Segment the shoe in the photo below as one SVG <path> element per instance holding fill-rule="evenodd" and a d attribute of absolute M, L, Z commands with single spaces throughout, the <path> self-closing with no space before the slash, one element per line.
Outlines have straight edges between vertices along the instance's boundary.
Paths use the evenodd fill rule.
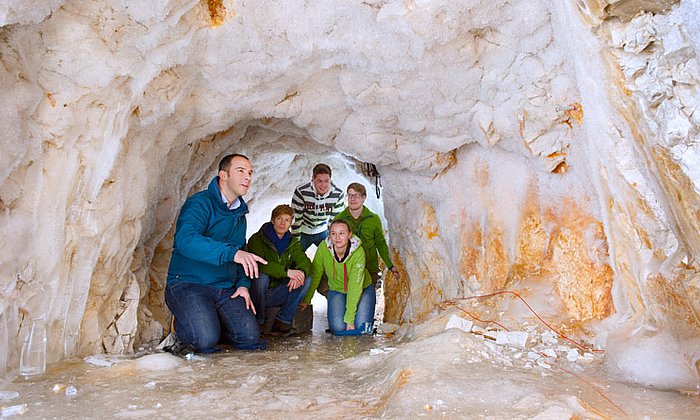
<path fill-rule="evenodd" d="M 172 345 L 163 347 L 163 350 L 172 354 L 179 357 L 187 357 L 188 355 L 192 355 L 196 352 L 196 348 L 191 344 L 181 342 L 175 335 L 175 339 Z"/>
<path fill-rule="evenodd" d="M 285 323 L 276 319 L 275 319 L 273 323 L 272 330 L 274 332 L 282 333 L 287 334 L 285 333 L 290 333 L 292 329 L 292 324 Z"/>

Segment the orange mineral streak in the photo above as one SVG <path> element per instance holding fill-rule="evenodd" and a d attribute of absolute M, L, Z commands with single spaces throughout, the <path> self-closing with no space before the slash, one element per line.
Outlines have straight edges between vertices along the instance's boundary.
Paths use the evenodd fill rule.
<path fill-rule="evenodd" d="M 460 271 L 465 279 L 475 276 L 480 282 L 484 291 L 493 291 L 501 289 L 507 285 L 509 277 L 510 265 L 504 245 L 503 232 L 499 226 L 492 224 L 490 230 L 483 232 L 480 222 L 474 222 L 463 232 L 460 265 Z"/>
<path fill-rule="evenodd" d="M 45 94 L 47 95 L 46 96 L 51 106 L 51 107 L 55 108 L 57 103 L 55 98 L 53 94 L 49 92 Z"/>
<path fill-rule="evenodd" d="M 455 166 L 457 162 L 457 154 L 456 156 L 457 148 L 446 153 L 438 152 L 436 153 L 434 161 L 440 169 L 442 168 L 440 172 L 433 176 L 433 179 L 443 175 L 448 172 L 451 168 Z"/>
<path fill-rule="evenodd" d="M 421 224 L 423 236 L 428 239 L 432 239 L 439 236 L 439 232 L 437 219 L 435 210 L 433 206 L 426 202 L 423 206 L 423 217 L 424 223 Z"/>
<path fill-rule="evenodd" d="M 526 213 L 519 239 L 518 238 L 516 257 L 513 266 L 512 275 L 515 280 L 521 280 L 530 277 L 538 279 L 544 275 L 548 274 L 548 262 L 551 258 L 551 252 L 549 252 L 549 236 L 545 229 L 543 220 L 540 214 L 534 206 L 530 206 Z"/>
<path fill-rule="evenodd" d="M 574 103 L 568 107 L 564 112 L 565 117 L 562 121 L 562 123 L 568 125 L 569 127 L 573 127 L 573 123 L 574 119 L 580 126 L 582 124 L 583 118 L 583 111 L 581 103 Z"/>
<path fill-rule="evenodd" d="M 685 275 L 681 274 L 676 278 L 672 280 L 667 279 L 661 274 L 650 275 L 647 281 L 648 289 L 650 295 L 654 296 L 654 302 L 657 307 L 652 311 L 657 314 L 662 314 L 667 320 L 671 320 L 675 323 L 682 322 L 686 324 L 690 327 L 700 332 L 700 324 L 699 315 L 688 296 L 684 287 L 686 280 Z"/>
<path fill-rule="evenodd" d="M 431 279 L 415 291 L 412 301 L 415 309 L 412 318 L 413 321 L 419 322 L 425 320 L 434 310 L 439 303 L 444 300 L 443 290 L 437 285 L 435 281 Z"/>
<path fill-rule="evenodd" d="M 397 250 L 394 249 L 392 261 L 399 272 L 399 276 L 390 275 L 384 276 L 384 297 L 385 301 L 384 320 L 386 322 L 397 324 L 402 323 L 405 310 L 411 294 L 410 283 L 402 261 Z"/>
<path fill-rule="evenodd" d="M 211 23 L 214 27 L 219 26 L 224 22 L 226 15 L 226 9 L 223 3 L 223 0 L 207 0 Z"/>
<path fill-rule="evenodd" d="M 605 318 L 613 312 L 612 296 L 613 272 L 609 264 L 607 241 L 601 222 L 592 217 L 573 200 L 565 200 L 557 209 L 549 208 L 544 210 L 538 207 L 537 198 L 533 193 L 526 202 L 521 230 L 516 241 L 514 261 L 509 261 L 504 242 L 503 228 L 490 218 L 484 227 L 477 221 L 461 223 L 464 228 L 461 240 L 460 271 L 463 281 L 475 278 L 484 293 L 505 289 L 516 282 L 552 282 L 552 288 L 559 296 L 566 312 L 565 317 L 573 322 Z"/>
<path fill-rule="evenodd" d="M 554 288 L 562 300 L 570 316 L 575 320 L 602 319 L 614 312 L 611 292 L 613 283 L 613 272 L 608 263 L 609 258 L 607 246 L 607 239 L 603 229 L 602 223 L 585 212 L 572 200 L 568 200 L 563 204 L 566 209 L 560 216 L 551 215 L 557 220 L 552 236 L 552 270 L 555 280 Z"/>

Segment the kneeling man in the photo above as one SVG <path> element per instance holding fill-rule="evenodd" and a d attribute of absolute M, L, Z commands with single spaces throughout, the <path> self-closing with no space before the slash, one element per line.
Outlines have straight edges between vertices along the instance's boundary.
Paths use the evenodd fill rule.
<path fill-rule="evenodd" d="M 174 317 L 175 333 L 179 340 L 195 347 L 196 352 L 209 353 L 217 351 L 213 346 L 220 342 L 230 344 L 239 349 L 257 349 L 265 347 L 259 342 L 260 332 L 255 317 L 255 310 L 249 295 L 250 278 L 258 277 L 258 263 L 266 264 L 265 260 L 244 250 L 245 243 L 247 206 L 242 197 L 248 190 L 252 175 L 251 161 L 243 155 L 234 154 L 225 157 L 220 161 L 218 175 L 210 183 L 207 190 L 199 192 L 188 198 L 182 208 L 177 221 L 172 254 L 166 283 L 165 300 Z"/>
<path fill-rule="evenodd" d="M 263 258 L 267 261 L 267 265 L 260 267 L 261 272 L 259 278 L 252 280 L 251 293 L 252 300 L 257 312 L 257 320 L 261 327 L 265 324 L 265 307 L 282 306 L 273 323 L 273 331 L 282 333 L 286 333 L 290 331 L 299 304 L 307 292 L 310 285 L 311 262 L 303 250 L 298 238 L 292 237 L 290 230 L 293 220 L 294 211 L 288 204 L 278 205 L 273 209 L 270 222 L 263 224 L 259 231 L 249 238 L 248 251 Z"/>

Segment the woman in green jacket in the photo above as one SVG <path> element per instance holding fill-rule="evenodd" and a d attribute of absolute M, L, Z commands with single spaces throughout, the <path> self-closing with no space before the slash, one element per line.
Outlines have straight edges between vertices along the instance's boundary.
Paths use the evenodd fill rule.
<path fill-rule="evenodd" d="M 341 335 L 365 333 L 372 332 L 376 299 L 376 293 L 369 274 L 365 267 L 365 254 L 359 238 L 353 235 L 349 225 L 346 220 L 338 219 L 331 223 L 328 237 L 317 250 L 313 261 L 311 286 L 304 299 L 304 303 L 309 304 L 323 274 L 328 277 L 329 289 L 327 297 L 328 305 L 327 313 L 329 326 L 332 333 Z"/>

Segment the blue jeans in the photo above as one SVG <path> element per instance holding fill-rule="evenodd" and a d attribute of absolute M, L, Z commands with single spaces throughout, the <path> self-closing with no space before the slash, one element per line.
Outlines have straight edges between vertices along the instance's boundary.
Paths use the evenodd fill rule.
<path fill-rule="evenodd" d="M 260 331 L 254 315 L 245 305 L 245 300 L 241 297 L 230 299 L 237 289 L 233 288 L 224 289 L 194 283 L 178 282 L 166 284 L 165 301 L 175 319 L 174 323 L 176 335 L 180 341 L 194 345 L 198 353 L 210 353 L 218 351 L 213 346 L 220 342 L 232 345 L 237 348 L 250 348 L 259 342 Z"/>
<path fill-rule="evenodd" d="M 300 233 L 300 241 L 303 251 L 305 251 L 313 244 L 317 246 L 326 238 L 328 234 L 328 230 L 315 234 L 308 234 Z"/>
<path fill-rule="evenodd" d="M 283 306 L 275 318 L 288 325 L 292 323 L 296 314 L 298 305 L 307 293 L 311 283 L 311 276 L 306 278 L 303 286 L 289 292 L 287 283 L 280 284 L 274 288 L 269 288 L 270 282 L 270 278 L 268 274 L 260 273 L 259 278 L 251 280 L 251 297 L 257 313 L 256 317 L 258 324 L 264 324 L 265 320 L 265 307 Z"/>
<path fill-rule="evenodd" d="M 374 319 L 376 296 L 376 291 L 374 285 L 370 284 L 362 292 L 357 308 L 354 323 L 355 329 L 366 329 L 371 331 Z M 346 329 L 346 324 L 343 319 L 346 311 L 346 294 L 330 290 L 329 289 L 327 298 L 328 304 L 327 314 L 328 322 L 331 332 L 335 333 Z"/>

